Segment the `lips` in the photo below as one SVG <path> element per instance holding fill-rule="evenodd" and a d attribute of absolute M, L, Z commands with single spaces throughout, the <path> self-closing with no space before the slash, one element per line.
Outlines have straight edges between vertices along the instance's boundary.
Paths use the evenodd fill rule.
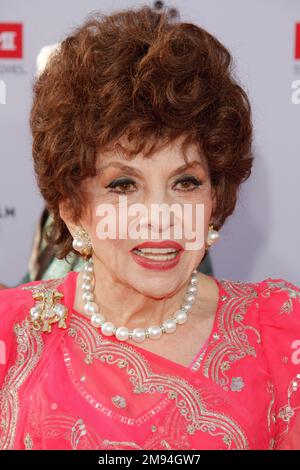
<path fill-rule="evenodd" d="M 178 243 L 174 241 L 168 240 L 158 242 L 145 242 L 138 245 L 131 250 L 131 253 L 135 262 L 141 266 L 145 268 L 150 269 L 162 270 L 169 269 L 176 266 L 179 262 L 182 251 L 184 251 L 182 246 Z"/>

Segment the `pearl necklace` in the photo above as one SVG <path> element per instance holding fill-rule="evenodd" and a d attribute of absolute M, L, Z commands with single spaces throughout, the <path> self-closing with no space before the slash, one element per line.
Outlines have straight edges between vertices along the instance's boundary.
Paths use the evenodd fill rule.
<path fill-rule="evenodd" d="M 103 335 L 108 336 L 115 335 L 118 340 L 125 341 L 132 339 L 136 342 L 142 342 L 147 338 L 156 339 L 160 338 L 163 333 L 174 333 L 178 324 L 182 324 L 186 322 L 190 311 L 195 300 L 197 291 L 197 269 L 193 270 L 191 277 L 185 296 L 185 300 L 180 309 L 175 312 L 174 316 L 164 321 L 160 326 L 154 325 L 146 329 L 138 328 L 131 330 L 123 326 L 117 327 L 111 322 L 107 321 L 102 313 L 100 313 L 98 306 L 94 301 L 94 287 L 95 281 L 94 274 L 94 270 L 92 258 L 90 258 L 84 265 L 82 269 L 83 273 L 83 282 L 81 286 L 82 292 L 82 299 L 84 303 L 84 312 L 90 319 L 91 324 L 96 328 L 100 328 Z"/>

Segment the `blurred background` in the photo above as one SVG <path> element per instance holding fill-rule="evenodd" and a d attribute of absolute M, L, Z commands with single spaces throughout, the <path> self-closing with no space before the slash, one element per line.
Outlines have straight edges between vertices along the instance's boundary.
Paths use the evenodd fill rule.
<path fill-rule="evenodd" d="M 242 187 L 235 214 L 229 218 L 220 233 L 220 240 L 211 249 L 202 270 L 219 278 L 258 281 L 268 277 L 283 278 L 300 286 L 300 220 L 299 213 L 300 191 L 300 0 L 197 0 L 158 2 L 95 0 L 54 0 L 50 2 L 34 0 L 0 0 L 0 282 L 10 287 L 31 278 L 28 273 L 42 277 L 43 270 L 52 259 L 49 253 L 39 274 L 36 263 L 41 245 L 40 235 L 47 218 L 44 212 L 44 205 L 37 188 L 32 168 L 29 122 L 32 83 L 37 73 L 37 58 L 43 47 L 59 42 L 92 11 L 107 13 L 120 9 L 147 4 L 159 10 L 161 4 L 178 12 L 180 20 L 198 24 L 216 36 L 233 53 L 235 75 L 248 94 L 253 109 L 255 163 L 252 175 Z"/>

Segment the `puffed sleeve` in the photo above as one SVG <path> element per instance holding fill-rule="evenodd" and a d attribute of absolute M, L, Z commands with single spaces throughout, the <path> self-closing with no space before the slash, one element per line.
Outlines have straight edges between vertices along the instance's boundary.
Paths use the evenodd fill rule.
<path fill-rule="evenodd" d="M 261 330 L 261 338 L 268 368 L 273 381 L 274 401 L 273 417 L 275 424 L 274 449 L 287 449 L 291 450 L 300 449 L 300 288 L 287 280 L 268 278 L 260 283 L 259 294 L 260 313 L 259 318 Z"/>

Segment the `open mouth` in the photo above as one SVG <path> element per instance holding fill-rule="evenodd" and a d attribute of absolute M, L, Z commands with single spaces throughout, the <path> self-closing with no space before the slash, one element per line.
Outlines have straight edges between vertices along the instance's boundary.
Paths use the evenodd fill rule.
<path fill-rule="evenodd" d="M 136 249 L 132 250 L 133 252 L 134 253 L 142 257 L 156 261 L 166 261 L 170 260 L 175 259 L 178 254 L 180 250 L 178 250 L 171 248 L 145 248 L 141 249 Z"/>

